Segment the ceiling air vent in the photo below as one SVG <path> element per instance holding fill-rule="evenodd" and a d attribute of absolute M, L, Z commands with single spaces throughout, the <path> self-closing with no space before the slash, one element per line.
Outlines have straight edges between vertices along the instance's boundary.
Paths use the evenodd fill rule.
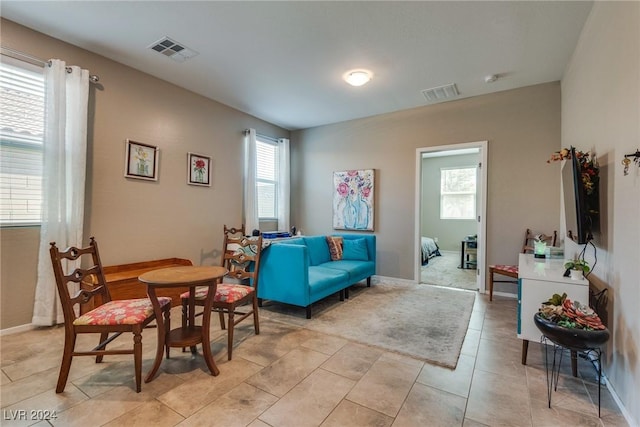
<path fill-rule="evenodd" d="M 199 54 L 195 51 L 194 51 L 175 41 L 167 37 L 165 37 L 150 45 L 149 48 L 174 60 L 177 62 L 182 62 Z"/>
<path fill-rule="evenodd" d="M 457 97 L 459 93 L 454 83 L 446 85 L 423 90 L 422 89 L 422 93 L 429 102 L 439 102 L 443 101 Z"/>

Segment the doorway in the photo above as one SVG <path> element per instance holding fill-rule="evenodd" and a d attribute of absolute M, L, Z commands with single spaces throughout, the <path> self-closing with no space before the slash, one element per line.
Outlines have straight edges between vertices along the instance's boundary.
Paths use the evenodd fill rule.
<path fill-rule="evenodd" d="M 416 163 L 415 240 L 416 254 L 414 278 L 416 282 L 473 290 L 477 290 L 483 293 L 485 289 L 485 254 L 487 158 L 487 141 L 480 141 L 442 146 L 418 148 L 416 152 Z"/>

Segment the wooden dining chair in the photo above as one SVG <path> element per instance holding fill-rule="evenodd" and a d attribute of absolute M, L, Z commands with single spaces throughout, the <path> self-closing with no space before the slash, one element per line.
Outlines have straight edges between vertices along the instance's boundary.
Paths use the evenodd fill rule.
<path fill-rule="evenodd" d="M 498 265 L 489 265 L 489 297 L 492 302 L 494 283 L 517 283 L 518 275 L 518 265 Z M 523 242 L 522 253 L 532 253 L 534 250 L 534 241 L 539 240 L 544 241 L 551 246 L 555 246 L 557 239 L 557 231 L 553 231 L 553 235 L 539 234 L 533 234 L 530 229 L 527 229 L 525 233 L 524 244 Z M 495 280 L 493 275 L 506 276 L 516 280 Z"/>
<path fill-rule="evenodd" d="M 64 350 L 56 390 L 56 394 L 64 391 L 74 356 L 96 356 L 96 363 L 102 362 L 104 355 L 133 354 L 136 388 L 137 393 L 141 391 L 142 347 L 142 329 L 155 319 L 153 307 L 148 298 L 120 300 L 112 301 L 107 287 L 96 241 L 91 237 L 89 246 L 84 248 L 70 247 L 63 251 L 59 250 L 54 241 L 50 245 L 50 254 L 57 287 L 63 311 L 65 332 Z M 89 333 L 100 334 L 99 344 L 90 351 L 75 351 L 77 335 Z M 133 348 L 107 350 L 106 346 L 124 332 L 133 332 Z M 171 297 L 158 297 L 164 316 L 165 322 L 169 323 L 169 311 L 171 307 Z M 76 313 L 74 306 L 94 301 L 102 304 L 79 316 Z M 91 279 L 96 285 L 90 290 L 81 289 L 77 292 L 70 289 L 78 287 L 84 279 Z M 75 267 L 88 264 L 87 268 Z"/>
<path fill-rule="evenodd" d="M 259 317 L 257 291 L 262 245 L 262 236 L 246 236 L 244 225 L 239 228 L 228 228 L 225 224 L 222 258 L 222 264 L 229 272 L 217 286 L 212 306 L 212 311 L 218 312 L 222 329 L 228 329 L 228 360 L 232 359 L 234 332 L 235 326 L 248 317 L 253 316 L 255 334 L 259 334 Z M 196 290 L 195 300 L 196 306 L 203 306 L 208 292 L 207 288 L 200 288 Z M 182 322 L 185 326 L 187 322 L 189 292 L 181 294 L 183 310 Z M 228 322 L 225 322 L 225 314 L 228 318 Z"/>

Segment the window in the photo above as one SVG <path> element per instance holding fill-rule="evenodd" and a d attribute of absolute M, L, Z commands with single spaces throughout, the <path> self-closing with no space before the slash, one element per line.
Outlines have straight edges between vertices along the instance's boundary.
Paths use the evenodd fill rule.
<path fill-rule="evenodd" d="M 4 57 L 0 66 L 0 214 L 0 225 L 7 226 L 40 224 L 41 219 L 43 152 L 45 109 L 44 77 L 42 68 Z"/>
<path fill-rule="evenodd" d="M 465 167 L 463 168 L 453 168 L 441 169 L 441 182 L 440 219 L 475 219 L 476 215 L 476 185 L 477 167 Z"/>
<path fill-rule="evenodd" d="M 278 178 L 279 174 L 278 167 L 278 147 L 276 141 L 271 141 L 262 136 L 258 135 L 256 139 L 257 162 L 256 181 L 256 190 L 258 210 L 258 216 L 260 220 L 273 220 L 277 219 L 277 208 Z"/>

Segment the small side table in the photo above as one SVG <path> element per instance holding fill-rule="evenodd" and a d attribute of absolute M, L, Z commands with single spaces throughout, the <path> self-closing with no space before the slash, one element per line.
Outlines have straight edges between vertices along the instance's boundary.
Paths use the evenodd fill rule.
<path fill-rule="evenodd" d="M 477 260 L 475 257 L 477 253 L 477 239 L 465 239 L 461 241 L 461 262 L 459 268 L 464 269 L 471 269 L 477 267 Z M 474 259 L 469 258 L 473 254 Z"/>
<path fill-rule="evenodd" d="M 552 390 L 557 390 L 557 387 L 564 349 L 570 350 L 573 358 L 574 354 L 581 353 L 588 357 L 592 354 L 596 356 L 598 388 L 598 415 L 600 418 L 601 400 L 602 354 L 600 347 L 609 339 L 610 335 L 608 329 L 589 331 L 578 329 L 565 328 L 547 320 L 537 314 L 534 315 L 534 322 L 543 335 L 540 341 L 544 344 L 551 344 L 553 348 L 553 359 L 550 371 L 549 366 L 549 358 L 547 349 L 545 347 L 545 366 L 546 370 L 549 408 L 551 408 L 551 398 Z"/>
<path fill-rule="evenodd" d="M 229 272 L 226 268 L 218 266 L 182 266 L 159 269 L 147 272 L 139 276 L 139 280 L 146 285 L 148 295 L 153 305 L 156 316 L 156 322 L 159 329 L 159 336 L 155 361 L 153 366 L 145 379 L 147 383 L 153 379 L 159 368 L 163 357 L 163 351 L 166 347 L 166 354 L 168 359 L 170 347 L 191 347 L 194 352 L 196 344 L 202 343 L 204 359 L 213 376 L 217 376 L 219 372 L 212 355 L 209 341 L 211 310 L 213 299 L 219 279 Z M 185 287 L 189 287 L 189 316 L 185 326 L 171 330 L 169 317 L 163 320 L 155 289 L 166 288 Z M 202 326 L 196 326 L 194 320 L 195 294 L 197 286 L 208 286 L 208 292 L 204 306 Z"/>

